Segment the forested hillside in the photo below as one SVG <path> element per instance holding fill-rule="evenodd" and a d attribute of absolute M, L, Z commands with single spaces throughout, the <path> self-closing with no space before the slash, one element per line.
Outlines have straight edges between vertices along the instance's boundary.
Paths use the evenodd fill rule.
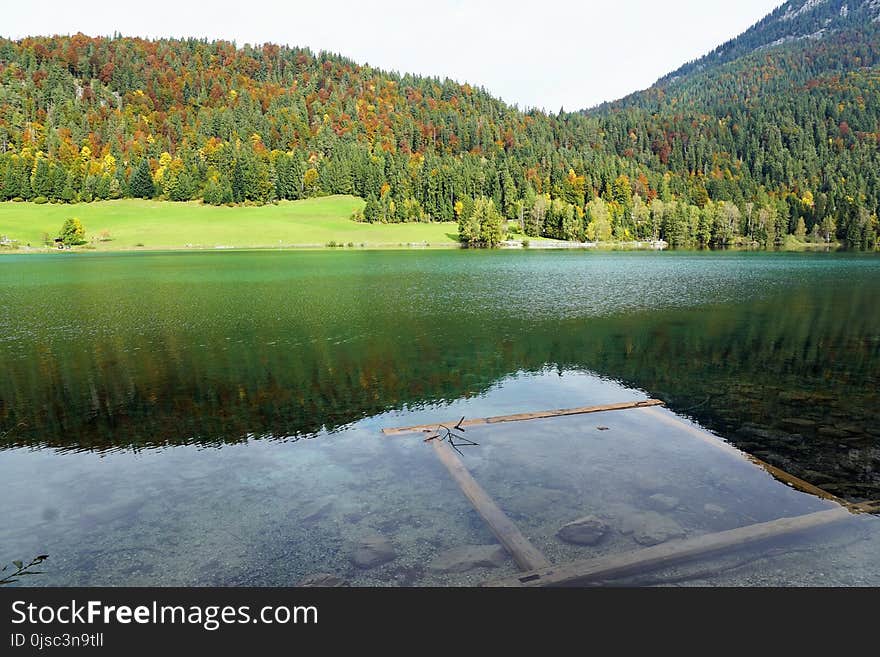
<path fill-rule="evenodd" d="M 509 107 L 481 89 L 441 79 L 386 73 L 334 55 L 268 44 L 254 47 L 222 42 L 71 36 L 0 40 L 0 198 L 73 203 L 132 196 L 176 201 L 203 199 L 207 204 L 260 203 L 330 194 L 355 194 L 367 200 L 362 220 L 384 222 L 458 220 L 471 243 L 495 242 L 500 217 L 526 234 L 569 239 L 666 239 L 673 246 L 725 245 L 744 242 L 772 246 L 789 239 L 840 240 L 855 248 L 873 248 L 877 240 L 877 211 L 880 204 L 880 23 L 880 0 L 850 1 L 846 12 L 837 0 L 796 0 L 783 6 L 740 38 L 669 76 L 647 91 L 590 111 L 552 115 Z"/>
<path fill-rule="evenodd" d="M 788 219 L 787 232 L 797 231 L 798 217 L 803 217 L 808 232 L 816 226 L 825 234 L 835 234 L 853 246 L 869 248 L 877 242 L 877 206 L 880 201 L 880 22 L 880 0 L 796 0 L 785 4 L 736 39 L 658 81 L 652 88 L 595 109 L 590 113 L 604 124 L 617 126 L 608 145 L 621 157 L 631 156 L 648 168 L 692 173 L 703 181 L 710 199 L 733 200 L 740 211 L 775 200 L 781 217 Z"/>

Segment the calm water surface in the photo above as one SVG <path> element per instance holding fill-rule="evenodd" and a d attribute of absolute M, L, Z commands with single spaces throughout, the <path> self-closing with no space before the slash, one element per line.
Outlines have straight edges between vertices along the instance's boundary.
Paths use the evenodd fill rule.
<path fill-rule="evenodd" d="M 0 561 L 49 552 L 48 573 L 30 584 L 294 584 L 309 573 L 331 572 L 355 584 L 473 583 L 513 571 L 511 564 L 454 574 L 431 566 L 432 558 L 459 545 L 487 545 L 493 539 L 419 438 L 382 438 L 380 427 L 654 397 L 739 447 L 850 500 L 880 498 L 880 258 L 854 255 L 441 252 L 436 251 L 7 256 L 0 260 L 0 477 L 5 502 L 0 530 Z M 637 533 L 614 530 L 616 519 L 652 512 L 657 493 L 680 501 L 665 512 L 686 536 L 824 507 L 748 466 L 664 434 L 669 453 L 658 448 L 657 429 L 637 412 L 600 419 L 610 430 L 596 433 L 597 417 L 484 430 L 465 456 L 475 475 L 544 552 L 561 560 L 585 555 L 554 537 L 555 527 L 589 512 L 604 515 L 612 528 L 597 553 L 638 548 Z M 825 583 L 827 565 L 805 547 L 778 554 L 766 572 L 717 563 L 711 583 L 766 583 L 773 572 L 781 583 Z M 855 531 L 831 537 L 843 559 L 835 584 L 880 582 L 874 524 L 861 521 Z M 376 568 L 360 569 L 349 558 L 365 536 L 389 537 L 397 556 Z M 673 572 L 669 581 L 704 581 Z"/>

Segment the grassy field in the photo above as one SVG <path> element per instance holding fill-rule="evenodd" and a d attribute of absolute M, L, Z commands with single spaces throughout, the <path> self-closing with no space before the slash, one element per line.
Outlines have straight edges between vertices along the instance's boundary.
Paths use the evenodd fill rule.
<path fill-rule="evenodd" d="M 129 199 L 72 205 L 0 202 L 0 235 L 16 240 L 22 246 L 42 247 L 44 232 L 55 238 L 67 217 L 79 217 L 86 229 L 86 238 L 98 250 L 165 249 L 233 247 L 238 248 L 305 246 L 324 246 L 331 242 L 369 246 L 394 246 L 411 243 L 427 243 L 432 246 L 457 245 L 457 227 L 455 223 L 364 224 L 349 219 L 354 210 L 363 206 L 363 200 L 350 196 L 334 196 L 256 207 L 212 207 L 199 202 L 177 203 Z M 105 230 L 110 232 L 111 241 L 93 241 Z"/>

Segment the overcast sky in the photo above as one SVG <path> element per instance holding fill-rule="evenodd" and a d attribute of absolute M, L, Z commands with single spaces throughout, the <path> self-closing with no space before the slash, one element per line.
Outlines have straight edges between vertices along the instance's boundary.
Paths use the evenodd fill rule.
<path fill-rule="evenodd" d="M 214 0 L 200 4 L 171 0 L 125 1 L 83 0 L 43 0 L 31 2 L 3 2 L 0 35 L 11 37 L 82 32 L 93 35 L 182 36 L 224 38 L 240 44 L 274 42 L 342 53 L 356 61 L 387 69 L 451 78 L 481 86 L 510 103 L 524 107 L 577 110 L 650 86 L 657 78 L 742 32 L 781 3 L 777 0 L 533 0 L 529 2 L 492 0 L 383 0 L 358 2 L 345 0 Z"/>

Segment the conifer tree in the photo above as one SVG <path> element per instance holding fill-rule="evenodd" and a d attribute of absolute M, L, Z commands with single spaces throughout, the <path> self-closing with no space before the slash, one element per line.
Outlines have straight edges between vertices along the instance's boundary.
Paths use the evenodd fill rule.
<path fill-rule="evenodd" d="M 155 193 L 155 186 L 150 168 L 149 161 L 143 158 L 133 173 L 129 187 L 131 196 L 137 198 L 151 199 Z"/>
<path fill-rule="evenodd" d="M 365 220 L 370 223 L 376 223 L 381 221 L 382 217 L 382 208 L 375 196 L 370 195 L 366 202 L 363 213 Z"/>
<path fill-rule="evenodd" d="M 48 161 L 41 157 L 37 161 L 31 180 L 31 184 L 33 191 L 36 196 L 41 196 L 47 198 L 51 196 L 53 187 L 52 182 L 52 173 Z"/>

